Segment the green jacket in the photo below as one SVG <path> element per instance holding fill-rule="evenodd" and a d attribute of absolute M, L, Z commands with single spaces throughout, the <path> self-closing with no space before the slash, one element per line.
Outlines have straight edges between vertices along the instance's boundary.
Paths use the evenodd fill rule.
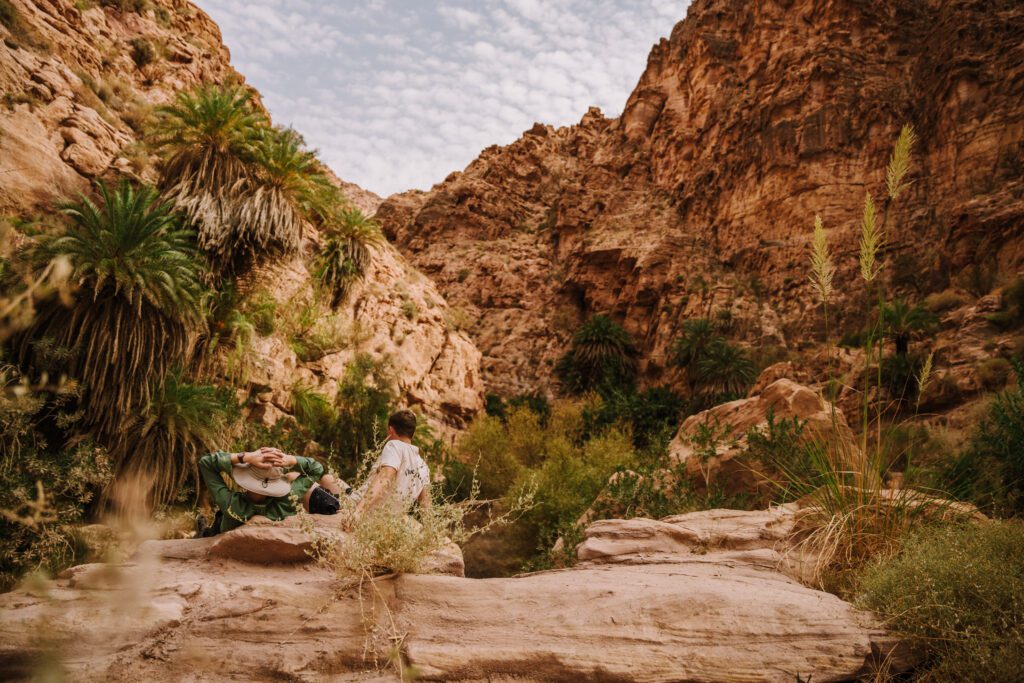
<path fill-rule="evenodd" d="M 219 531 L 224 532 L 237 528 L 253 516 L 261 515 L 273 521 L 280 521 L 297 513 L 295 505 L 303 499 L 310 487 L 324 475 L 324 467 L 312 458 L 296 456 L 297 463 L 294 468 L 303 474 L 292 482 L 290 495 L 279 498 L 269 498 L 263 503 L 253 503 L 245 493 L 231 490 L 224 482 L 221 473 L 231 474 L 232 469 L 231 454 L 219 451 L 202 457 L 199 461 L 199 467 L 202 478 L 216 505 L 223 513 Z"/>

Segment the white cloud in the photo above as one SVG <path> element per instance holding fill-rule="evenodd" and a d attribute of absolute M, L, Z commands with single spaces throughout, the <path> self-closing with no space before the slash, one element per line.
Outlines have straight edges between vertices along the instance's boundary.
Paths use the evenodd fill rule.
<path fill-rule="evenodd" d="M 220 25 L 237 67 L 261 93 L 276 122 L 296 127 L 341 177 L 383 195 L 413 187 L 426 188 L 465 167 L 485 146 L 510 143 L 536 121 L 558 125 L 576 123 L 590 105 L 600 106 L 606 115 L 617 115 L 643 70 L 650 47 L 683 18 L 688 0 L 449 0 L 436 6 L 411 0 L 338 1 L 334 0 L 197 0 Z"/>

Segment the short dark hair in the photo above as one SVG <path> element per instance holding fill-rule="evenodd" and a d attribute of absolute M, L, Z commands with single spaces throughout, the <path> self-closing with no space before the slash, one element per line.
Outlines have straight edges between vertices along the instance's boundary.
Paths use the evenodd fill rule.
<path fill-rule="evenodd" d="M 415 414 L 409 410 L 399 410 L 391 415 L 388 420 L 388 426 L 393 428 L 398 436 L 407 437 L 411 438 L 414 434 L 416 427 L 417 420 Z"/>

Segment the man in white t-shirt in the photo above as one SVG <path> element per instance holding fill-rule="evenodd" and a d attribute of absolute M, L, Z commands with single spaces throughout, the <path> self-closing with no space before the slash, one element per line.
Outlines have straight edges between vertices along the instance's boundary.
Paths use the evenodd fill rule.
<path fill-rule="evenodd" d="M 410 410 L 400 410 L 389 417 L 387 428 L 388 440 L 363 484 L 350 494 L 352 499 L 357 501 L 355 512 L 357 516 L 374 508 L 390 498 L 407 509 L 415 502 L 423 509 L 431 505 L 429 470 L 418 449 L 411 442 L 416 426 L 416 417 Z"/>

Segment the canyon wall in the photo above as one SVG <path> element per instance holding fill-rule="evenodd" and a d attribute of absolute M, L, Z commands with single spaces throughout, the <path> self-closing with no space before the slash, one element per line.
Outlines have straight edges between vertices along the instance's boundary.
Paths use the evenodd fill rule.
<path fill-rule="evenodd" d="M 175 93 L 201 83 L 245 81 L 232 67 L 218 27 L 204 12 L 185 0 L 150 0 L 135 11 L 106 6 L 116 3 L 76 3 L 69 0 L 10 0 L 11 16 L 0 23 L 0 216 L 7 216 L 16 227 L 53 212 L 56 202 L 88 191 L 93 180 L 125 176 L 151 182 L 156 179 L 156 164 L 144 142 L 145 125 L 155 106 L 169 101 Z M 337 312 L 351 342 L 346 347 L 309 363 L 298 359 L 281 334 L 255 338 L 250 354 L 255 361 L 244 392 L 254 416 L 269 423 L 290 409 L 290 388 L 298 381 L 330 394 L 356 352 L 389 359 L 403 402 L 418 409 L 443 428 L 460 428 L 483 405 L 478 350 L 452 321 L 446 303 L 435 287 L 389 244 L 379 246 L 366 277 Z M 282 308 L 297 305 L 295 296 L 308 296 L 312 279 L 308 267 L 321 238 L 311 231 L 297 256 L 265 266 L 251 276 L 245 286 L 268 290 Z M 357 186 L 338 180 L 352 203 L 372 214 L 381 199 Z"/>
<path fill-rule="evenodd" d="M 798 349 L 820 338 L 821 315 L 807 281 L 807 252 L 815 214 L 821 214 L 839 262 L 835 303 L 839 331 L 851 331 L 863 323 L 865 290 L 856 277 L 857 233 L 865 192 L 870 190 L 886 220 L 885 275 L 890 291 L 914 298 L 952 286 L 980 295 L 1021 268 L 1024 253 L 1024 6 L 1009 0 L 990 2 L 815 0 L 696 0 L 668 37 L 657 44 L 621 116 L 611 120 L 592 108 L 576 126 L 560 128 L 537 124 L 510 146 L 488 148 L 462 172 L 454 173 L 427 192 L 412 191 L 388 198 L 377 212 L 389 237 L 439 287 L 482 352 L 487 388 L 506 394 L 548 389 L 553 367 L 577 325 L 595 312 L 609 312 L 631 332 L 644 353 L 643 374 L 650 383 L 664 376 L 669 345 L 687 317 L 730 315 L 738 337 L 759 348 Z M 919 138 L 909 179 L 912 184 L 891 210 L 884 200 L 884 171 L 892 145 L 904 123 L 915 125 Z"/>

